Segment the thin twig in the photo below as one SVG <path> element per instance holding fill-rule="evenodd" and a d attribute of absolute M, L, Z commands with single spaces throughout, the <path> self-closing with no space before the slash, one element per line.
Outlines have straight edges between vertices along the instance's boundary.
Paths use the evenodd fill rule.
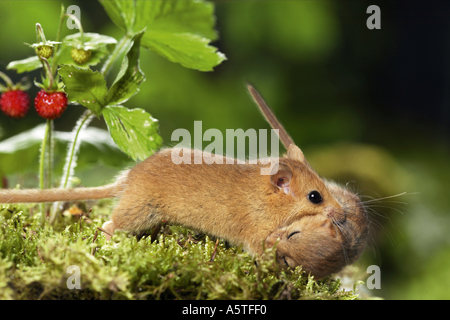
<path fill-rule="evenodd" d="M 42 262 L 45 262 L 41 255 L 39 250 L 37 245 L 36 248 L 36 249 L 39 257 Z"/>
<path fill-rule="evenodd" d="M 216 255 L 217 249 L 219 243 L 219 239 L 217 239 L 215 245 L 211 258 L 209 262 L 213 262 Z"/>
<path fill-rule="evenodd" d="M 100 227 L 97 227 L 97 229 L 112 237 L 113 235 L 113 234 Z"/>
<path fill-rule="evenodd" d="M 96 240 L 98 235 L 98 231 L 97 229 L 94 235 L 94 237 L 92 243 L 95 243 Z M 92 247 L 91 255 L 94 255 L 97 248 L 98 247 L 94 247 L 93 249 Z"/>
<path fill-rule="evenodd" d="M 98 235 L 98 231 L 97 229 L 94 235 L 93 242 L 93 244 L 96 240 Z"/>

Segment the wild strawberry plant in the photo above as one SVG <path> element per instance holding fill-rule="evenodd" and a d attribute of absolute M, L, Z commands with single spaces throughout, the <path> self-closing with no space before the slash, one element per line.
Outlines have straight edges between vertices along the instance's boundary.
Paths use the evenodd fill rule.
<path fill-rule="evenodd" d="M 185 67 L 202 71 L 210 71 L 224 60 L 225 56 L 208 43 L 218 38 L 214 26 L 215 22 L 212 3 L 192 0 L 168 1 L 138 1 L 98 0 L 115 25 L 125 32 L 120 40 L 101 34 L 84 32 L 81 22 L 73 15 L 66 13 L 62 5 L 59 26 L 56 39 L 47 39 L 40 23 L 36 21 L 36 43 L 28 44 L 35 53 L 32 57 L 8 63 L 7 70 L 14 70 L 18 73 L 26 73 L 38 69 L 42 70 L 41 82 L 33 81 L 41 89 L 34 100 L 37 113 L 47 120 L 46 133 L 41 145 L 40 170 L 40 188 L 49 187 L 52 167 L 52 121 L 61 116 L 69 103 L 68 109 L 74 104 L 83 105 L 86 109 L 73 130 L 73 138 L 68 148 L 64 171 L 59 187 L 70 187 L 80 143 L 81 133 L 94 117 L 103 118 L 106 123 L 109 133 L 116 144 L 122 151 L 134 160 L 147 158 L 161 146 L 162 140 L 158 133 L 158 122 L 146 110 L 129 108 L 125 103 L 138 92 L 145 76 L 140 67 L 140 47 L 149 49 L 168 59 Z M 68 18 L 74 20 L 80 32 L 63 36 L 63 24 Z M 17 117 L 26 114 L 25 99 L 22 109 L 9 115 Z M 113 65 L 120 63 L 120 69 L 115 76 L 109 74 Z M 54 209 L 49 221 L 53 223 L 57 215 Z M 107 85 L 107 76 L 113 76 L 112 85 Z"/>

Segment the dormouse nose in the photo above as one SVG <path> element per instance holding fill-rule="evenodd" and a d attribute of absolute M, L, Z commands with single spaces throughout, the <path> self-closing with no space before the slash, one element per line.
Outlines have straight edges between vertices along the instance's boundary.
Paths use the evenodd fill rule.
<path fill-rule="evenodd" d="M 328 218 L 329 218 L 336 222 L 341 223 L 345 222 L 346 220 L 346 216 L 343 210 L 339 209 L 341 208 L 338 209 L 332 206 L 328 206 L 324 208 L 324 212 Z"/>

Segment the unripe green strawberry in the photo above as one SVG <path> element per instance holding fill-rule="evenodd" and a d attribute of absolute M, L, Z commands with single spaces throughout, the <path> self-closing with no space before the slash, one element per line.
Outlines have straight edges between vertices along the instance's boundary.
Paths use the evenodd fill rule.
<path fill-rule="evenodd" d="M 65 110 L 67 106 L 68 100 L 64 92 L 47 92 L 44 90 L 40 90 L 37 95 L 34 101 L 36 110 L 38 114 L 42 117 L 46 119 L 50 119 L 51 120 L 61 116 Z"/>
<path fill-rule="evenodd" d="M 48 59 L 53 55 L 53 47 L 51 46 L 46 45 L 42 45 L 36 48 L 36 53 L 38 56 L 43 58 Z"/>
<path fill-rule="evenodd" d="M 2 93 L 0 99 L 0 106 L 2 111 L 8 116 L 16 118 L 21 118 L 25 116 L 29 109 L 29 97 L 27 93 L 21 90 L 10 90 Z"/>
<path fill-rule="evenodd" d="M 74 62 L 78 64 L 82 64 L 86 63 L 89 59 L 91 55 L 91 50 L 87 49 L 89 50 L 80 49 L 73 47 L 71 50 L 71 56 Z"/>

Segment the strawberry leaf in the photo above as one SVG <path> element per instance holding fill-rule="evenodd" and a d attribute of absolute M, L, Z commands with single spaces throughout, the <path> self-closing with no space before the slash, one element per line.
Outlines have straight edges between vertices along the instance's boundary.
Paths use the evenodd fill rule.
<path fill-rule="evenodd" d="M 69 101 L 75 101 L 93 111 L 97 116 L 101 115 L 103 109 L 107 104 L 106 100 L 107 92 L 106 82 L 102 74 L 96 71 L 95 72 L 89 69 L 83 69 L 69 65 L 61 65 L 58 71 L 65 86 L 64 90 L 67 94 Z"/>
<path fill-rule="evenodd" d="M 156 0 L 152 1 L 109 1 L 99 0 L 114 23 L 129 34 L 146 28 L 148 30 L 144 35 L 141 41 L 142 46 L 155 52 L 173 62 L 179 63 L 185 67 L 202 71 L 209 71 L 226 59 L 225 55 L 217 51 L 215 47 L 209 45 L 210 41 L 217 39 L 217 34 L 214 29 L 215 18 L 213 14 L 214 7 L 210 2 L 189 0 L 167 1 Z"/>
<path fill-rule="evenodd" d="M 214 66 L 216 66 L 226 59 L 225 55 L 220 52 L 217 52 L 217 48 L 207 45 L 209 44 L 209 40 L 194 34 L 186 33 L 170 33 L 162 31 L 157 31 L 149 30 L 144 36 L 141 42 L 143 46 L 152 50 L 171 61 L 178 63 L 187 68 L 195 69 L 201 71 L 212 71 Z"/>
<path fill-rule="evenodd" d="M 103 111 L 103 115 L 109 130 L 111 136 L 119 148 L 134 160 L 138 159 L 143 160 L 147 158 L 160 148 L 162 140 L 158 133 L 158 122 L 148 113 L 144 110 L 140 109 L 128 109 L 122 106 L 108 106 Z"/>
<path fill-rule="evenodd" d="M 121 68 L 113 84 L 109 90 L 107 100 L 109 105 L 119 104 L 128 100 L 128 99 L 139 91 L 139 87 L 145 79 L 145 75 L 141 70 L 139 66 L 139 60 L 140 40 L 145 31 L 142 31 L 132 37 L 131 41 L 126 44 L 128 46 L 124 51 L 128 53 L 124 58 Z"/>

